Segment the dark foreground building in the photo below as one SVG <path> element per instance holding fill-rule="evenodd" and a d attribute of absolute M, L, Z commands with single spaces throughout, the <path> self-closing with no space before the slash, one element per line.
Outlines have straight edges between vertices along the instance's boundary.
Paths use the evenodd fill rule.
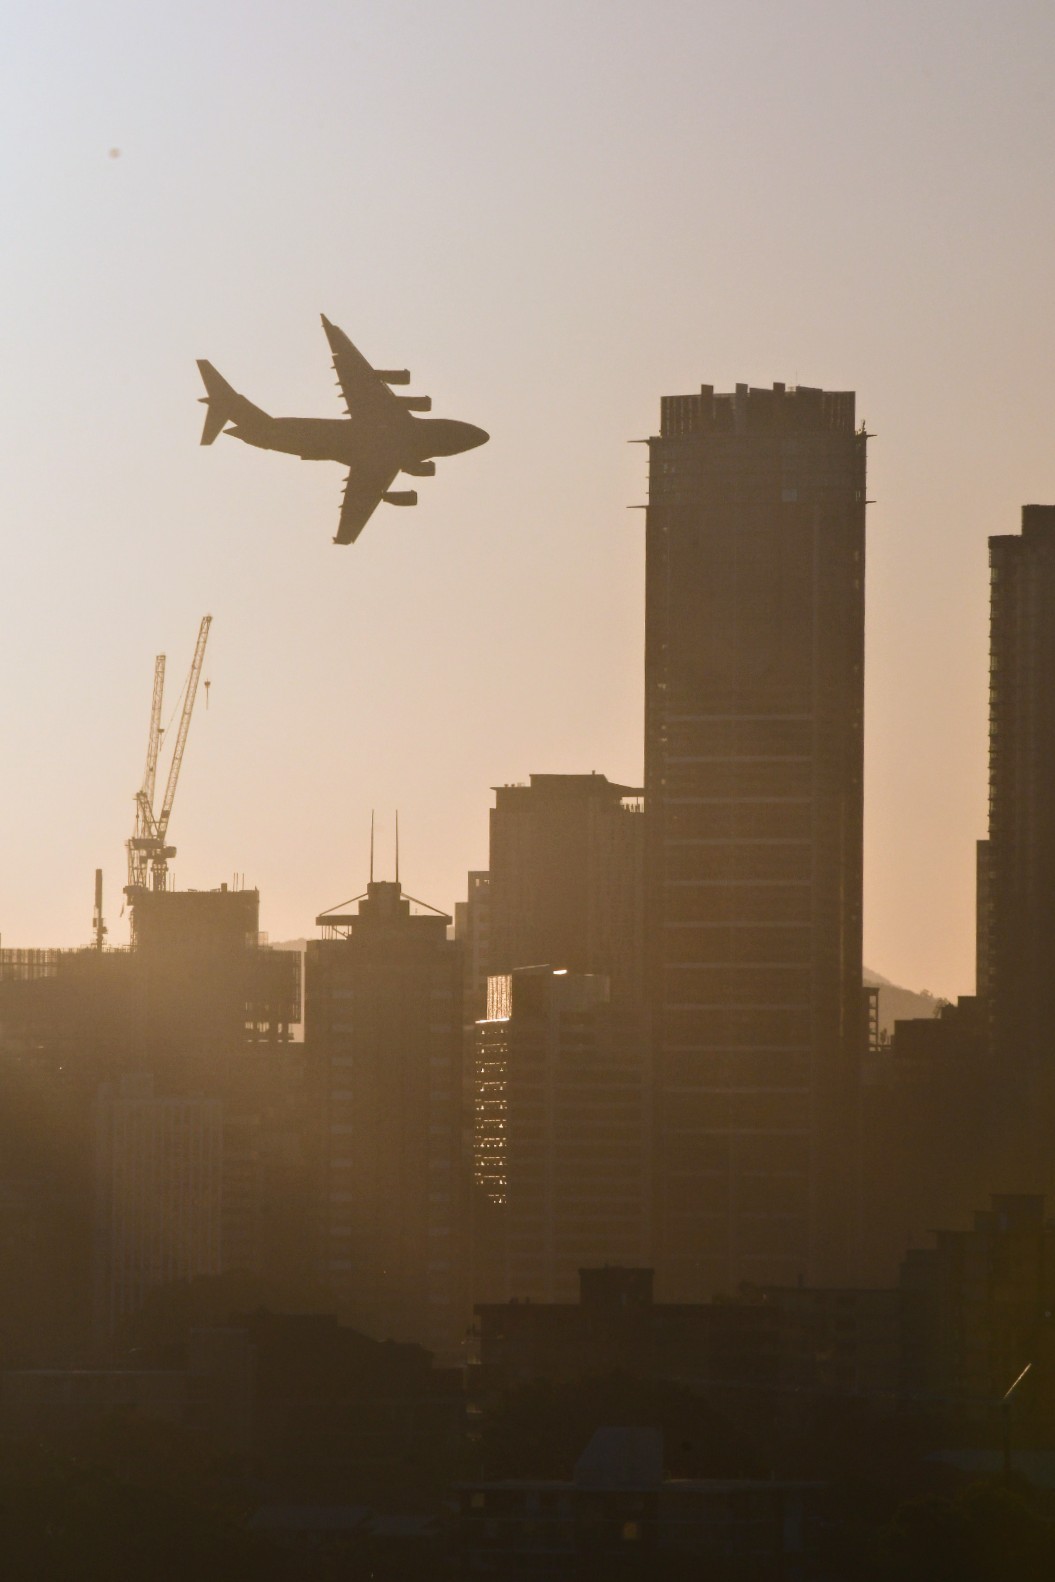
<path fill-rule="evenodd" d="M 486 1303 L 477 1305 L 478 1362 L 471 1382 L 482 1398 L 542 1379 L 570 1387 L 590 1375 L 676 1381 L 734 1408 L 752 1396 L 774 1398 L 784 1410 L 813 1409 L 825 1399 L 856 1396 L 888 1411 L 898 1387 L 901 1362 L 901 1302 L 897 1289 L 745 1288 L 736 1299 L 688 1305 L 653 1302 L 653 1270 L 610 1266 L 579 1270 L 579 1301 Z"/>
<path fill-rule="evenodd" d="M 1038 1195 L 993 1194 L 988 1210 L 974 1212 L 971 1229 L 942 1229 L 934 1233 L 936 1245 L 908 1251 L 900 1276 L 904 1310 L 904 1388 L 926 1409 L 957 1421 L 967 1419 L 993 1425 L 1013 1411 L 1016 1439 L 1051 1446 L 1055 1414 L 1055 1226 L 1045 1218 L 1044 1198 Z M 1013 1406 L 1002 1408 L 1002 1400 L 1018 1380 Z"/>
<path fill-rule="evenodd" d="M 651 439 L 646 574 L 646 882 L 650 993 L 657 1046 L 657 1270 L 667 1300 L 697 1301 L 746 1279 L 761 1283 L 842 1283 L 852 1276 L 854 1123 L 861 1030 L 862 753 L 866 435 L 856 427 L 854 393 L 738 386 L 733 394 L 664 397 L 660 435 Z"/>
<path fill-rule="evenodd" d="M 598 1429 L 576 1462 L 571 1479 L 512 1479 L 465 1485 L 460 1491 L 459 1545 L 464 1575 L 495 1578 L 497 1582 L 540 1576 L 577 1582 L 584 1577 L 649 1579 L 698 1576 L 729 1582 L 748 1577 L 754 1582 L 790 1582 L 813 1564 L 817 1525 L 825 1490 L 816 1483 L 739 1479 L 675 1479 L 664 1476 L 664 1436 L 654 1428 L 605 1427 Z"/>

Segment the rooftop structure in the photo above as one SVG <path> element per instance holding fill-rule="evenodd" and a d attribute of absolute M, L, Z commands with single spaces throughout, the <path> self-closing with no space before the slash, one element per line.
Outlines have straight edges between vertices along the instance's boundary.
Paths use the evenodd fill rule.
<path fill-rule="evenodd" d="M 529 785 L 496 786 L 496 804 L 490 816 L 490 974 L 548 962 L 576 973 L 604 974 L 611 980 L 613 999 L 634 998 L 640 995 L 642 951 L 642 871 L 644 835 L 641 789 L 612 783 L 602 774 L 531 774 Z"/>

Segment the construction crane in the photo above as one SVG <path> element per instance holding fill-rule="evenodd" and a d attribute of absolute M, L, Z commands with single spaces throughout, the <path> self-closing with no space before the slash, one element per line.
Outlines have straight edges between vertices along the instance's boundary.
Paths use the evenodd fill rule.
<path fill-rule="evenodd" d="M 160 810 L 155 814 L 154 801 L 158 763 L 163 733 L 161 720 L 166 662 L 164 654 L 156 657 L 146 761 L 143 782 L 135 797 L 136 809 L 133 834 L 127 843 L 128 861 L 128 883 L 124 891 L 129 900 L 134 899 L 134 893 L 149 888 L 159 892 L 167 888 L 168 859 L 176 855 L 176 848 L 167 844 L 167 832 L 203 664 L 212 617 L 207 614 L 201 622 L 193 658 L 183 693 L 183 705 Z"/>
<path fill-rule="evenodd" d="M 162 732 L 161 719 L 166 663 L 166 656 L 162 654 L 156 657 L 146 763 L 142 786 L 136 794 L 136 809 L 133 836 L 127 844 L 128 856 L 128 883 L 125 894 L 134 889 L 147 888 L 149 855 L 154 840 L 155 826 L 153 811 L 157 765 Z"/>

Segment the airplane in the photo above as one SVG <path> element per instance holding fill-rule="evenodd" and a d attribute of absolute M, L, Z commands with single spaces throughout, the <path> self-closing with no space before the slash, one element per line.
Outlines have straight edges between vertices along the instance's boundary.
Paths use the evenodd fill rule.
<path fill-rule="evenodd" d="M 210 446 L 221 431 L 254 446 L 292 454 L 306 460 L 332 460 L 349 467 L 335 544 L 353 544 L 381 501 L 397 506 L 417 505 L 416 490 L 392 491 L 390 486 L 400 471 L 419 478 L 435 475 L 435 458 L 458 454 L 486 443 L 490 435 L 472 424 L 446 419 L 415 418 L 412 413 L 431 411 L 431 398 L 397 395 L 391 387 L 410 383 L 409 370 L 375 370 L 340 329 L 322 315 L 322 322 L 333 356 L 333 363 L 348 415 L 343 419 L 275 418 L 234 390 L 207 360 L 197 362 L 207 393 L 201 400 L 208 407 L 200 443 Z"/>

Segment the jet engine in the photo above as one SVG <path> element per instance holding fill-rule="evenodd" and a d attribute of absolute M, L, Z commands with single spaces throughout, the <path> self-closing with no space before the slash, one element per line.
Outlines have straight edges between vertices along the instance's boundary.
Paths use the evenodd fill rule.
<path fill-rule="evenodd" d="M 430 477 L 436 474 L 436 465 L 434 461 L 429 460 L 404 465 L 401 470 L 409 475 L 417 477 Z"/>
<path fill-rule="evenodd" d="M 396 398 L 408 411 L 426 412 L 430 411 L 432 405 L 431 398 L 427 396 L 397 396 Z"/>
<path fill-rule="evenodd" d="M 410 383 L 411 375 L 409 369 L 401 370 L 376 370 L 378 377 L 389 385 L 405 385 Z"/>
<path fill-rule="evenodd" d="M 405 507 L 414 506 L 418 503 L 418 496 L 415 490 L 391 491 L 382 494 L 382 500 L 388 504 Z"/>

